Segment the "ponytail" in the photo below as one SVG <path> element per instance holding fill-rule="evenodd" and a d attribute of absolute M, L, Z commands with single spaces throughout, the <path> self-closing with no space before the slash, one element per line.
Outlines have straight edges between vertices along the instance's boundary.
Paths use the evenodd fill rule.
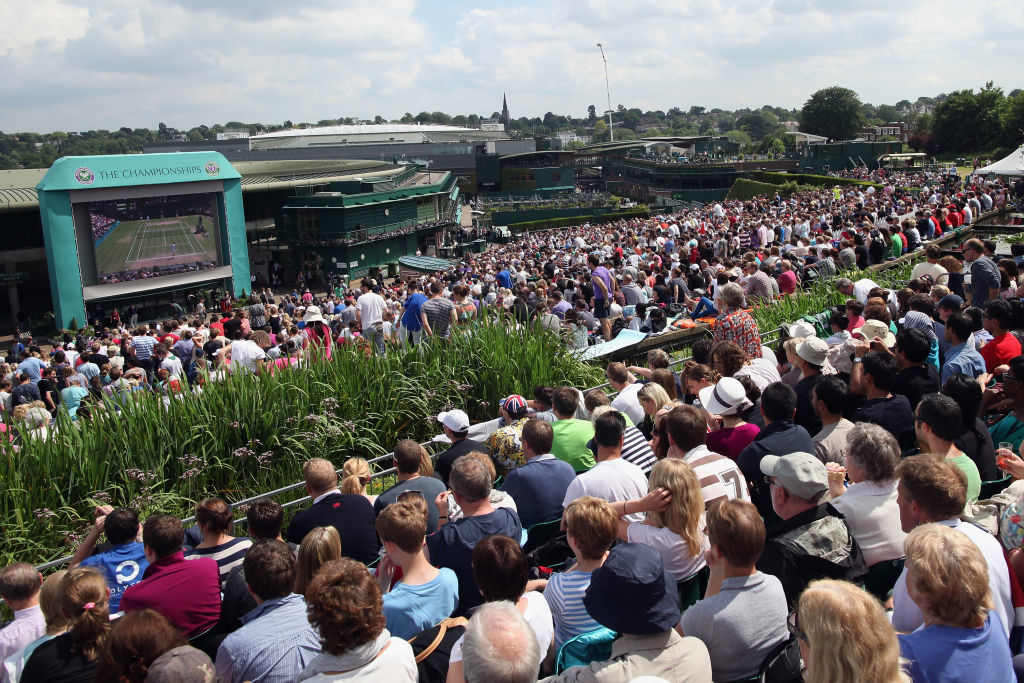
<path fill-rule="evenodd" d="M 62 608 L 69 619 L 73 650 L 79 652 L 88 660 L 95 660 L 110 630 L 110 623 L 108 605 L 108 588 L 102 575 L 96 569 L 77 567 L 68 571 L 62 580 L 63 604 Z"/>

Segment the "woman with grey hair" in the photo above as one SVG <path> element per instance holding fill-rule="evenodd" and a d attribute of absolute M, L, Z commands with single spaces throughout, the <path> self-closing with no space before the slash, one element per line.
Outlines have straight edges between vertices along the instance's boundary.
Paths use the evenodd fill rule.
<path fill-rule="evenodd" d="M 901 527 L 897 495 L 896 469 L 900 461 L 900 447 L 890 431 L 871 423 L 858 423 L 848 434 L 845 468 L 835 463 L 827 464 L 833 506 L 844 515 L 853 535 L 861 549 L 867 566 L 903 557 L 905 534 Z M 844 487 L 844 479 L 848 476 L 851 483 Z"/>
<path fill-rule="evenodd" d="M 738 284 L 730 282 L 721 286 L 721 293 L 724 310 L 715 320 L 713 341 L 717 343 L 723 341 L 733 341 L 753 359 L 762 356 L 759 330 L 757 324 L 747 311 L 742 308 L 745 304 L 744 292 Z"/>

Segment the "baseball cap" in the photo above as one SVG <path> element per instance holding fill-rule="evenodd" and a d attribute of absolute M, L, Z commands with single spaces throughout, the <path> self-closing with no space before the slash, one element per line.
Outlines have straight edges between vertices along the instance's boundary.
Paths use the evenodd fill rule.
<path fill-rule="evenodd" d="M 457 409 L 438 414 L 437 419 L 440 423 L 447 427 L 456 433 L 460 433 L 468 431 L 470 424 L 468 416 L 464 411 Z"/>
<path fill-rule="evenodd" d="M 789 492 L 798 497 L 810 500 L 828 490 L 828 475 L 824 464 L 815 456 L 805 452 L 796 452 L 784 456 L 766 455 L 761 459 L 760 468 L 763 474 L 778 479 L 780 485 Z"/>
<path fill-rule="evenodd" d="M 937 306 L 943 308 L 954 311 L 961 311 L 964 301 L 960 296 L 954 294 L 950 294 L 945 296 L 938 302 Z"/>
<path fill-rule="evenodd" d="M 789 326 L 783 325 L 789 338 L 797 338 L 802 337 L 806 338 L 811 337 L 815 337 L 817 334 L 815 327 L 810 323 L 801 319 Z"/>
<path fill-rule="evenodd" d="M 507 411 L 511 415 L 517 415 L 526 412 L 527 408 L 526 400 L 520 395 L 511 395 L 504 398 L 499 401 L 499 406 Z"/>

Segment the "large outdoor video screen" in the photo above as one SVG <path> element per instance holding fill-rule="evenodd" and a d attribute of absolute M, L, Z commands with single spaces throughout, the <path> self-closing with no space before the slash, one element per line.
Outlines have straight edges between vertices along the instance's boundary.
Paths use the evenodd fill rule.
<path fill-rule="evenodd" d="M 90 228 L 96 267 L 96 284 L 128 282 L 215 268 L 223 264 L 219 242 L 218 208 L 217 193 L 199 193 L 175 195 L 113 199 L 87 202 L 85 206 Z"/>

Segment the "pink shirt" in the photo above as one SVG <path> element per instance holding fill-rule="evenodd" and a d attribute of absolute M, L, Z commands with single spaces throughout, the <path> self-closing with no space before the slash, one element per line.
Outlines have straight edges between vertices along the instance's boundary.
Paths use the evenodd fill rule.
<path fill-rule="evenodd" d="M 796 290 L 796 274 L 792 271 L 784 271 L 777 278 L 779 286 L 780 292 L 784 294 L 793 294 Z"/>
<path fill-rule="evenodd" d="M 736 461 L 743 449 L 753 441 L 761 429 L 755 424 L 748 423 L 732 428 L 722 428 L 708 433 L 706 441 L 708 449 Z"/>

